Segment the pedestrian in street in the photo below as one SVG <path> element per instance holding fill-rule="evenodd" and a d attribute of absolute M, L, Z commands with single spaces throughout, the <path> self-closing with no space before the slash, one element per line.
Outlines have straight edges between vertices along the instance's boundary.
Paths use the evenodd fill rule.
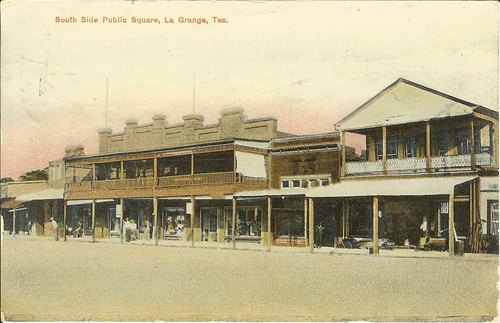
<path fill-rule="evenodd" d="M 59 237 L 58 230 L 58 225 L 54 218 L 52 217 L 50 218 L 51 222 L 51 225 L 53 236 L 56 241 L 58 241 Z"/>

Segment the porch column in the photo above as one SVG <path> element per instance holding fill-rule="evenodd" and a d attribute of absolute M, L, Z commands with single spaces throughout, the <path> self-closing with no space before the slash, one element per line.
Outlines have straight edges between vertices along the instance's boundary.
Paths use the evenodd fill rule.
<path fill-rule="evenodd" d="M 386 174 L 387 174 L 387 131 L 386 126 L 383 126 L 382 131 L 382 140 L 383 158 L 383 173 Z"/>
<path fill-rule="evenodd" d="M 194 239 L 195 241 L 194 230 L 195 210 L 195 200 L 194 196 L 191 196 L 191 212 L 190 217 L 191 235 L 191 246 L 193 247 L 195 246 Z"/>
<path fill-rule="evenodd" d="M 449 202 L 448 206 L 449 210 L 448 209 L 449 217 L 449 226 L 448 224 L 449 235 L 448 239 L 449 243 L 449 256 L 452 257 L 455 255 L 454 244 L 455 240 L 454 231 L 455 231 L 454 226 L 454 193 L 451 193 L 449 197 Z"/>
<path fill-rule="evenodd" d="M 154 179 L 153 188 L 153 211 L 154 219 L 153 232 L 154 236 L 155 246 L 158 246 L 159 233 L 158 222 L 158 200 L 156 196 L 156 188 L 158 185 L 158 166 L 157 159 L 155 156 L 153 159 L 153 175 Z M 145 234 L 149 235 L 149 232 Z"/>
<path fill-rule="evenodd" d="M 121 213 L 120 222 L 120 242 L 123 243 L 124 237 L 123 233 L 124 215 L 124 200 L 122 197 L 120 200 Z M 122 165 L 123 167 L 123 163 L 122 161 Z M 122 173 L 123 175 L 123 172 Z"/>
<path fill-rule="evenodd" d="M 94 162 L 92 165 L 92 180 L 95 181 L 96 181 L 96 165 Z"/>
<path fill-rule="evenodd" d="M 431 142 L 430 137 L 431 139 L 431 134 L 430 132 L 431 130 L 429 121 L 427 121 L 426 124 L 426 144 L 425 148 L 426 164 L 426 171 L 429 172 L 431 171 L 431 145 L 430 147 Z"/>
<path fill-rule="evenodd" d="M 345 132 L 343 131 L 342 130 L 340 134 L 341 136 L 341 141 L 342 157 L 341 164 L 342 162 L 341 169 L 341 176 L 346 176 L 347 174 L 346 156 L 345 137 Z"/>
<path fill-rule="evenodd" d="M 66 231 L 67 213 L 67 201 L 65 200 L 63 200 L 63 218 L 64 236 L 64 241 L 67 241 Z"/>
<path fill-rule="evenodd" d="M 343 201 L 343 231 L 342 238 L 347 238 L 349 235 L 349 202 L 347 201 Z"/>
<path fill-rule="evenodd" d="M 13 221 L 12 219 L 13 224 L 12 229 L 13 227 L 13 235 L 15 238 L 16 232 L 16 208 L 13 208 Z M 0 234 L 4 234 L 2 233 L 0 233 Z"/>
<path fill-rule="evenodd" d="M 373 235 L 374 251 L 374 255 L 378 255 L 379 253 L 379 233 L 378 235 L 379 227 L 379 220 L 378 216 L 379 210 L 379 201 L 378 197 L 373 197 Z"/>
<path fill-rule="evenodd" d="M 153 200 L 153 205 L 154 223 L 153 230 L 154 234 L 155 246 L 159 245 L 158 244 L 158 238 L 159 234 L 158 225 L 158 201 L 157 197 L 154 197 Z M 145 234 L 149 235 L 149 231 Z"/>
<path fill-rule="evenodd" d="M 305 196 L 304 201 L 304 237 L 306 240 L 306 246 L 308 242 L 307 229 L 307 224 L 308 212 L 307 203 L 307 199 Z"/>
<path fill-rule="evenodd" d="M 96 216 L 95 211 L 96 207 L 95 203 L 95 199 L 92 199 L 92 242 L 95 242 L 95 218 Z"/>
<path fill-rule="evenodd" d="M 309 242 L 310 252 L 313 253 L 314 253 L 314 242 L 315 244 L 314 237 L 314 200 L 311 198 L 309 198 Z"/>
<path fill-rule="evenodd" d="M 271 212 L 272 202 L 270 197 L 268 197 L 267 200 L 267 213 L 268 223 L 267 221 L 268 229 L 268 241 L 267 250 L 270 251 L 271 249 L 272 241 L 273 239 L 271 231 Z"/>
<path fill-rule="evenodd" d="M 237 214 L 236 209 L 237 203 L 236 205 L 236 200 L 237 199 L 233 198 L 232 203 L 232 233 L 231 237 L 232 241 L 232 245 L 233 249 L 236 249 L 236 216 Z"/>
<path fill-rule="evenodd" d="M 473 240 L 472 231 L 474 228 L 474 221 L 475 223 L 473 216 L 473 198 L 472 194 L 473 190 L 473 182 L 470 182 L 469 185 L 469 227 L 470 237 L 469 237 L 472 243 L 473 243 Z"/>
<path fill-rule="evenodd" d="M 471 169 L 474 170 L 475 170 L 476 162 L 476 153 L 475 140 L 474 121 L 472 117 L 470 121 L 471 137 Z"/>
<path fill-rule="evenodd" d="M 441 202 L 439 202 L 437 208 L 437 222 L 436 220 L 437 226 L 437 236 L 440 237 L 441 237 L 441 206 Z"/>

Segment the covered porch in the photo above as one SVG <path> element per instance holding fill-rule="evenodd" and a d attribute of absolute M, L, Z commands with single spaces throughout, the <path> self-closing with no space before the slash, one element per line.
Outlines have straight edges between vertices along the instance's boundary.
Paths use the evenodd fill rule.
<path fill-rule="evenodd" d="M 469 252 L 479 252 L 479 239 L 480 219 L 477 209 L 477 200 L 476 187 L 478 178 L 474 176 L 458 176 L 436 179 L 435 177 L 401 178 L 383 178 L 375 180 L 344 180 L 337 184 L 310 190 L 306 195 L 309 200 L 309 205 L 317 206 L 310 208 L 311 217 L 314 221 L 319 204 L 334 204 L 342 206 L 342 216 L 341 225 L 336 225 L 336 231 L 342 230 L 342 239 L 356 236 L 370 242 L 369 245 L 375 255 L 379 254 L 381 243 L 388 240 L 399 245 L 429 246 L 433 238 L 436 244 L 444 244 L 450 241 L 456 242 L 460 240 L 465 242 Z M 455 256 L 455 243 L 449 243 L 447 249 L 450 256 Z M 310 225 L 310 231 L 318 228 Z"/>

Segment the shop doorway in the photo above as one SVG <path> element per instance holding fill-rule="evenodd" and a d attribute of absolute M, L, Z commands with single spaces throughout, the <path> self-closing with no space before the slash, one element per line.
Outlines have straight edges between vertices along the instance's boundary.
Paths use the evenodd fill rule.
<path fill-rule="evenodd" d="M 208 242 L 213 242 L 217 241 L 217 234 L 219 220 L 222 224 L 224 219 L 220 219 L 220 209 L 215 207 L 204 207 L 200 209 L 201 225 L 201 241 Z"/>

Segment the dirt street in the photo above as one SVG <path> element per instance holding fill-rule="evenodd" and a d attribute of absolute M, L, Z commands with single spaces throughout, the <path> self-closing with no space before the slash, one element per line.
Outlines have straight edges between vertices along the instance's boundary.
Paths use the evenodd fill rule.
<path fill-rule="evenodd" d="M 439 258 L 394 257 L 366 255 L 312 254 L 277 250 L 270 252 L 164 247 L 118 244 L 69 242 L 8 237 L 4 241 L 1 256 L 1 308 L 6 320 L 55 321 L 155 321 L 243 320 L 248 321 L 303 321 L 362 320 L 381 321 L 436 320 L 441 321 L 480 320 L 492 320 L 496 315 L 498 292 L 496 288 L 498 256 Z"/>

